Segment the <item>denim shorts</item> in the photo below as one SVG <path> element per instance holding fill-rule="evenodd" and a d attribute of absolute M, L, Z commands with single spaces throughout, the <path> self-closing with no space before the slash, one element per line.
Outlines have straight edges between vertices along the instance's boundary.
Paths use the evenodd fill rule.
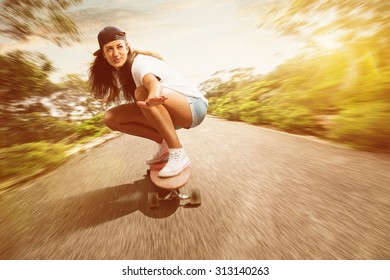
<path fill-rule="evenodd" d="M 186 96 L 188 102 L 190 106 L 191 114 L 192 112 L 192 123 L 191 128 L 195 127 L 202 123 L 202 122 L 206 116 L 208 108 L 208 103 L 203 100 L 199 98 L 196 97 Z"/>

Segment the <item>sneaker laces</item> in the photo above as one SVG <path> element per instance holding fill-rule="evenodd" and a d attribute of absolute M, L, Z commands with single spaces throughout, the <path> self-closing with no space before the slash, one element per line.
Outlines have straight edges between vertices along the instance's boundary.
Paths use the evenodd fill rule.
<path fill-rule="evenodd" d="M 170 152 L 168 158 L 168 162 L 163 169 L 159 172 L 159 176 L 162 177 L 168 177 L 175 176 L 185 169 L 190 163 L 190 161 L 188 157 L 183 149 L 178 149 L 180 150 L 170 150 Z"/>
<path fill-rule="evenodd" d="M 175 164 L 175 165 L 179 162 L 180 156 L 180 152 L 172 152 L 174 153 L 169 153 L 168 162 L 169 165 Z"/>

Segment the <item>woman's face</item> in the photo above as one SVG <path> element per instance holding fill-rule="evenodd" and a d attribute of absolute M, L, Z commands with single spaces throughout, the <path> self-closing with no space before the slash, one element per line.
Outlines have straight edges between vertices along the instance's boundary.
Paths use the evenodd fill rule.
<path fill-rule="evenodd" d="M 112 66 L 118 70 L 122 66 L 123 66 L 127 59 L 129 49 L 125 41 L 123 40 L 116 40 L 108 43 L 103 46 L 103 55 L 111 66 Z"/>

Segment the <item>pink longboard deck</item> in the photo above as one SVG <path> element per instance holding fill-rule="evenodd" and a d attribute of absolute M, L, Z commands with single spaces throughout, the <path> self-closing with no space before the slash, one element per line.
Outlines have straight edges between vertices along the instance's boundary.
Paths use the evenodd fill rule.
<path fill-rule="evenodd" d="M 181 172 L 181 173 L 176 176 L 166 178 L 160 177 L 158 175 L 159 171 L 165 166 L 166 162 L 162 162 L 164 163 L 159 163 L 151 165 L 150 172 L 150 176 L 153 183 L 157 186 L 161 188 L 173 190 L 176 189 L 183 187 L 189 180 L 190 176 L 190 168 L 188 167 Z"/>

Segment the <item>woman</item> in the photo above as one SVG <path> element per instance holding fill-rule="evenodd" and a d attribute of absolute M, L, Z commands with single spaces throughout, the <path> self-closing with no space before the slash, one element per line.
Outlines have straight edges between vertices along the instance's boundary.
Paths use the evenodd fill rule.
<path fill-rule="evenodd" d="M 99 49 L 94 53 L 96 57 L 89 70 L 89 78 L 93 95 L 104 102 L 119 101 L 122 95 L 128 102 L 110 109 L 105 113 L 104 122 L 110 129 L 149 139 L 159 144 L 156 154 L 151 158 L 147 160 L 147 164 L 169 161 L 159 173 L 159 177 L 170 177 L 175 176 L 190 165 L 190 161 L 181 144 L 176 132 L 177 128 L 190 128 L 198 126 L 203 120 L 207 112 L 208 104 L 207 100 L 198 90 L 160 58 L 155 54 L 133 50 L 127 41 L 125 33 L 121 28 L 113 26 L 106 26 L 98 35 Z"/>

